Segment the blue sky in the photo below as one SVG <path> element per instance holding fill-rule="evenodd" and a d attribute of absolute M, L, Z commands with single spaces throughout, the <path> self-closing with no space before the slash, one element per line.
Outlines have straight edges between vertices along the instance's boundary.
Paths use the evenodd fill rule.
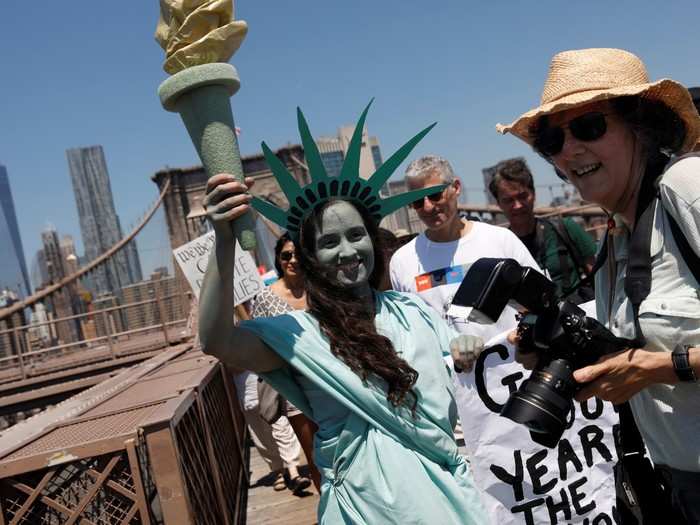
<path fill-rule="evenodd" d="M 494 124 L 509 121 L 537 104 L 550 57 L 559 50 L 587 47 L 623 47 L 643 58 L 652 78 L 670 77 L 688 85 L 700 85 L 700 53 L 696 50 L 700 2 L 600 1 L 578 2 L 492 2 L 393 0 L 322 1 L 242 0 L 236 3 L 236 18 L 248 21 L 249 35 L 232 61 L 240 73 L 242 88 L 232 100 L 243 155 L 256 153 L 263 139 L 273 148 L 298 141 L 294 108 L 301 105 L 315 135 L 332 135 L 340 125 L 354 123 L 367 101 L 376 97 L 367 122 L 369 132 L 379 137 L 385 159 L 422 127 L 437 120 L 438 125 L 420 144 L 412 157 L 433 152 L 449 158 L 469 189 L 481 187 L 481 168 L 510 156 L 525 155 L 535 172 L 537 184 L 558 183 L 551 170 L 514 138 L 496 134 Z M 164 166 L 178 167 L 199 164 L 179 117 L 162 109 L 155 92 L 167 75 L 161 68 L 164 54 L 153 38 L 158 15 L 158 0 L 131 0 L 126 2 L 5 0 L 1 4 L 0 75 L 0 162 L 8 168 L 28 265 L 40 244 L 40 232 L 49 222 L 62 234 L 73 234 L 82 250 L 77 214 L 65 156 L 66 148 L 98 144 L 104 147 L 118 214 L 126 229 L 138 219 L 158 195 L 150 175 Z M 146 273 L 169 258 L 162 215 L 137 240 Z M 470 200 L 481 203 L 483 194 L 473 189 Z M 549 198 L 541 189 L 541 202 Z"/>

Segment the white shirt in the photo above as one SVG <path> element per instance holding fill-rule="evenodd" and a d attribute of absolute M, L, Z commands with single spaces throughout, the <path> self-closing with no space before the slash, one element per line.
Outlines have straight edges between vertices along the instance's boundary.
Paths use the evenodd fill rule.
<path fill-rule="evenodd" d="M 480 336 L 486 342 L 493 337 L 516 327 L 515 309 L 508 306 L 495 324 L 479 324 L 452 315 L 448 313 L 453 297 L 472 263 L 482 257 L 501 258 L 512 258 L 522 265 L 540 269 L 525 246 L 509 229 L 478 222 L 472 222 L 471 230 L 464 236 L 457 240 L 448 242 L 431 242 L 424 233 L 402 247 L 393 256 L 390 263 L 390 277 L 393 289 L 417 294 L 430 306 L 442 315 L 445 320 L 459 332 Z"/>

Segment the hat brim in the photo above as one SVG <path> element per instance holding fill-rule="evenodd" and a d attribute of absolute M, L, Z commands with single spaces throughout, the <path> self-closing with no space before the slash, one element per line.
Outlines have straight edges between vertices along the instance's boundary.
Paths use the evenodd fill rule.
<path fill-rule="evenodd" d="M 511 133 L 532 146 L 534 138 L 530 133 L 530 129 L 540 117 L 596 102 L 624 96 L 636 95 L 645 98 L 662 101 L 682 119 L 686 126 L 686 136 L 683 145 L 677 153 L 689 151 L 700 139 L 700 118 L 687 89 L 678 82 L 668 79 L 662 79 L 657 82 L 613 88 L 604 88 L 597 90 L 587 90 L 569 94 L 559 99 L 540 106 L 525 113 L 509 125 L 497 124 L 495 129 L 502 134 Z"/>

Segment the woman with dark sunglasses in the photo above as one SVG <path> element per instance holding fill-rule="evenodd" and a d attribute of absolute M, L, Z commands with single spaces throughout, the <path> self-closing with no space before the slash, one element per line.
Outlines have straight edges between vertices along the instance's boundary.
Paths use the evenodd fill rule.
<path fill-rule="evenodd" d="M 511 133 L 529 144 L 555 167 L 557 174 L 575 185 L 584 199 L 598 204 L 610 214 L 606 261 L 596 275 L 596 315 L 618 336 L 645 342 L 640 347 L 605 356 L 595 364 L 575 371 L 575 379 L 583 385 L 577 397 L 580 401 L 594 395 L 617 404 L 628 401 L 651 458 L 671 485 L 672 505 L 686 523 L 700 523 L 700 425 L 700 301 L 698 285 L 674 237 L 672 221 L 676 223 L 694 254 L 700 254 L 700 157 L 682 154 L 691 150 L 700 136 L 700 119 L 687 90 L 677 82 L 666 79 L 650 83 L 643 63 L 635 55 L 618 49 L 591 49 L 561 52 L 552 59 L 540 106 L 524 114 L 509 126 L 496 126 L 501 133 Z M 651 261 L 651 290 L 635 309 L 638 294 L 626 283 L 630 259 Z M 640 245 L 638 239 L 650 234 L 646 252 L 629 249 Z"/>
<path fill-rule="evenodd" d="M 278 238 L 275 247 L 275 267 L 279 279 L 255 297 L 251 305 L 251 318 L 273 317 L 284 314 L 294 310 L 307 310 L 307 303 L 303 275 L 293 242 L 286 232 Z M 300 443 L 308 462 L 311 477 L 316 488 L 320 492 L 320 474 L 313 460 L 313 440 L 317 426 L 289 401 L 284 400 L 285 408 L 284 412 L 292 427 Z M 291 488 L 296 495 L 310 485 L 309 480 L 297 472 L 291 474 Z M 265 383 L 262 388 L 271 388 Z"/>

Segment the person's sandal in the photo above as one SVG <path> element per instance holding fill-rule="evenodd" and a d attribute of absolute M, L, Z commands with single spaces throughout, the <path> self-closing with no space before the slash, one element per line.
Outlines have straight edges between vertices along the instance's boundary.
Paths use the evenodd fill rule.
<path fill-rule="evenodd" d="M 282 491 L 286 489 L 287 487 L 285 479 L 283 473 L 279 472 L 276 477 L 273 483 L 273 489 L 276 491 Z"/>
<path fill-rule="evenodd" d="M 294 495 L 299 495 L 307 488 L 311 485 L 311 481 L 309 478 L 299 475 L 290 481 L 291 489 Z"/>

